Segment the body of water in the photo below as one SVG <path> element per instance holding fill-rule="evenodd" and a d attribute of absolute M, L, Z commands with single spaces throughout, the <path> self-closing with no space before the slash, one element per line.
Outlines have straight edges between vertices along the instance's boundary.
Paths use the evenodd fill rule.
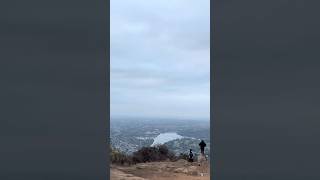
<path fill-rule="evenodd" d="M 157 145 L 159 144 L 163 144 L 170 141 L 183 138 L 184 137 L 174 132 L 169 132 L 167 133 L 162 133 L 158 135 L 158 136 L 154 138 L 154 141 L 152 145 L 151 146 Z"/>

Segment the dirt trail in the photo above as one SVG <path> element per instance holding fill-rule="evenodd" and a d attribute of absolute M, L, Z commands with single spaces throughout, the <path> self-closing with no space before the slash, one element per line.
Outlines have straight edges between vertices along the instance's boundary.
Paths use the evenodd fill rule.
<path fill-rule="evenodd" d="M 143 163 L 131 166 L 111 166 L 111 180 L 209 180 L 210 178 L 209 171 L 209 167 L 208 163 L 204 163 L 200 166 L 196 163 L 189 163 L 183 160 L 180 160 L 176 162 L 161 162 Z"/>
<path fill-rule="evenodd" d="M 114 168 L 111 168 L 111 180 L 146 180 L 146 179 L 139 177 L 137 177 L 131 174 L 128 174 Z"/>

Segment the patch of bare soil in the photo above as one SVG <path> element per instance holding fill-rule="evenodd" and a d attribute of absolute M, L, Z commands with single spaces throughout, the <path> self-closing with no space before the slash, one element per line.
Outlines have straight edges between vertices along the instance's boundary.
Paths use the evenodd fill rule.
<path fill-rule="evenodd" d="M 132 174 L 125 173 L 115 168 L 111 168 L 111 180 L 146 180 L 146 179 L 132 175 Z"/>
<path fill-rule="evenodd" d="M 199 163 L 190 163 L 184 160 L 180 160 L 176 162 L 161 162 L 141 163 L 136 165 L 130 166 L 111 166 L 111 180 L 210 180 L 209 163 L 207 162 L 202 162 L 199 167 Z"/>

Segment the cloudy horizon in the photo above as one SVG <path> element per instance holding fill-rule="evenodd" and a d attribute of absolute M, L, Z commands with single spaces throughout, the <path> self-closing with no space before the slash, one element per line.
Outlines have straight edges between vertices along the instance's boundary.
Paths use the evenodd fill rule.
<path fill-rule="evenodd" d="M 111 30 L 110 85 L 110 93 L 111 97 L 110 110 L 111 117 L 149 117 L 168 118 L 191 119 L 209 119 L 210 115 L 210 5 L 210 0 L 193 1 L 195 0 L 176 0 L 172 1 L 166 0 L 158 1 L 136 0 L 138 1 L 122 0 L 119 1 L 113 0 L 111 2 L 110 26 Z"/>

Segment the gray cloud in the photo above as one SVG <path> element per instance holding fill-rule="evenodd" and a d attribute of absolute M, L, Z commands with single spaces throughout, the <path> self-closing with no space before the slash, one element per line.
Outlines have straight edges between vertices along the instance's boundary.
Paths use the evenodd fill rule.
<path fill-rule="evenodd" d="M 122 1 L 111 1 L 111 112 L 111 116 L 130 116 L 184 118 L 205 119 L 209 119 L 210 103 L 210 45 L 209 37 L 210 29 L 209 0 L 193 1 L 178 0 L 172 1 L 164 1 L 158 2 L 143 0 L 134 1 L 122 0 Z"/>

